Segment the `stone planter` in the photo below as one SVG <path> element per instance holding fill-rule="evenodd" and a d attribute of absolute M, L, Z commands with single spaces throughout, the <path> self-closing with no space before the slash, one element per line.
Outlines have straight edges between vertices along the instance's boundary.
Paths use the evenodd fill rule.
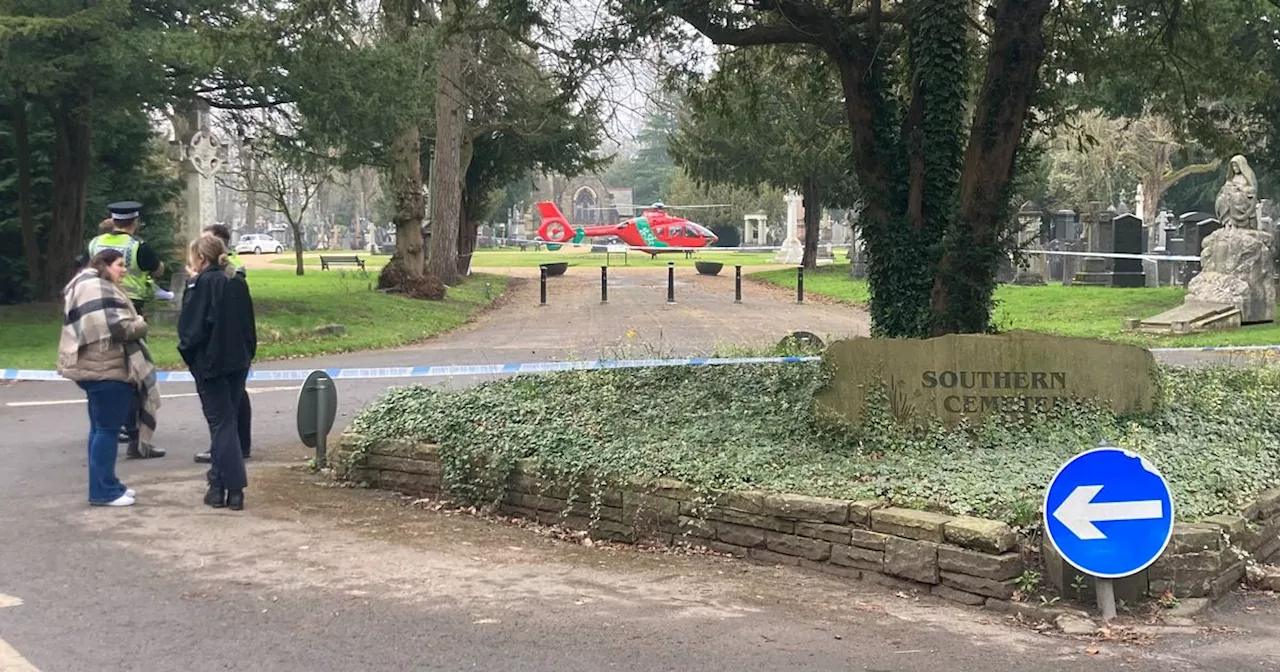
<path fill-rule="evenodd" d="M 695 267 L 698 273 L 702 275 L 709 275 L 713 276 L 719 274 L 723 267 L 723 263 L 717 262 L 696 261 L 695 263 Z"/>
<path fill-rule="evenodd" d="M 556 263 L 546 264 L 541 265 L 546 269 L 547 277 L 563 275 L 567 270 L 568 266 L 568 262 L 560 262 Z"/>

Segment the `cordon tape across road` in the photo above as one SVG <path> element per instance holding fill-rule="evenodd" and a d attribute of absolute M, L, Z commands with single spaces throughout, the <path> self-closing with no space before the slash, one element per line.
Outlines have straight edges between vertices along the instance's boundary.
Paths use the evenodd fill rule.
<path fill-rule="evenodd" d="M 348 379 L 415 378 L 543 373 L 563 371 L 686 366 L 742 365 L 765 364 L 787 364 L 820 361 L 817 356 L 780 356 L 776 357 L 642 359 L 634 360 L 604 360 L 494 364 L 488 365 L 457 365 L 322 369 L 334 380 Z M 66 381 L 56 371 L 16 369 L 0 369 L 0 380 L 39 381 Z M 250 373 L 248 382 L 305 380 L 314 369 L 300 370 L 255 370 Z M 157 372 L 157 383 L 194 382 L 190 372 L 174 371 Z"/>
<path fill-rule="evenodd" d="M 321 368 L 334 380 L 388 379 L 547 373 L 560 371 L 693 366 L 791 364 L 821 361 L 819 356 L 778 356 L 774 357 L 737 357 L 721 358 L 709 357 L 623 360 L 600 360 L 462 365 L 414 366 L 365 368 Z M 1280 345 L 1258 345 L 1254 346 L 1218 346 L 1171 348 L 1150 348 L 1151 352 L 1280 352 Z M 0 369 L 0 380 L 62 382 L 67 381 L 54 370 Z M 248 378 L 248 382 L 285 381 L 303 381 L 314 369 L 278 370 L 252 370 Z M 159 371 L 156 382 L 163 383 L 194 382 L 191 373 L 183 371 Z"/>

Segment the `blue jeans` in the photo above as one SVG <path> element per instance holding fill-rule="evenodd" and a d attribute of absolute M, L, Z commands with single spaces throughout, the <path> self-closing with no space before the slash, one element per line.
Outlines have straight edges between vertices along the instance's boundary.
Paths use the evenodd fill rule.
<path fill-rule="evenodd" d="M 124 494 L 127 488 L 116 477 L 115 468 L 118 452 L 118 433 L 133 403 L 133 388 L 127 383 L 116 381 L 82 381 L 77 384 L 87 393 L 90 422 L 91 427 L 88 442 L 89 500 L 93 505 L 111 502 Z"/>

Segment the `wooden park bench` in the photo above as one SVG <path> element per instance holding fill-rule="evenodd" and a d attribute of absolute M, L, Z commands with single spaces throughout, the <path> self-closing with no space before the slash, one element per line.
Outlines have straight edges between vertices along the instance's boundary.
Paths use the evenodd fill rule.
<path fill-rule="evenodd" d="M 322 270 L 328 270 L 330 265 L 357 265 L 361 270 L 365 270 L 365 263 L 356 255 L 320 255 L 320 259 Z"/>

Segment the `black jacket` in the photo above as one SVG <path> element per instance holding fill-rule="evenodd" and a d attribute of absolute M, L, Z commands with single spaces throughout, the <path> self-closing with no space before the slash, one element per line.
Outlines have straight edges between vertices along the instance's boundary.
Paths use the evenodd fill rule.
<path fill-rule="evenodd" d="M 188 282 L 178 326 L 179 345 L 178 350 L 194 376 L 203 380 L 248 369 L 256 354 L 256 323 L 252 300 L 246 280 L 239 276 L 229 278 L 218 268 L 207 268 Z"/>

